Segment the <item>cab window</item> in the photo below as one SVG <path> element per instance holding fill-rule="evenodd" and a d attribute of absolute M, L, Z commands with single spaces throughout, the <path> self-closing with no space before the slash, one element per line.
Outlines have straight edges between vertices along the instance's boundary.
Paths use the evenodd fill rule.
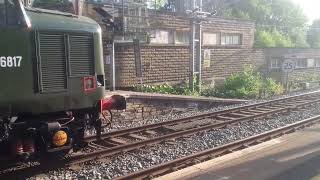
<path fill-rule="evenodd" d="M 5 23 L 5 0 L 0 0 L 0 25 L 6 24 Z"/>
<path fill-rule="evenodd" d="M 19 12 L 15 3 L 15 0 L 7 0 L 6 4 L 7 18 L 7 25 L 16 25 L 22 23 L 19 20 L 19 15 L 18 11 Z"/>

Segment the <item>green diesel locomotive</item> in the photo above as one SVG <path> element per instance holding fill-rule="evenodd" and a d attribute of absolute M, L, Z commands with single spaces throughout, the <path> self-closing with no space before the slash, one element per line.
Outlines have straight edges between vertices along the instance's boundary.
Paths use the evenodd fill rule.
<path fill-rule="evenodd" d="M 27 8 L 18 0 L 0 0 L 0 141 L 2 153 L 9 153 L 15 157 L 28 158 L 37 155 L 50 153 L 57 154 L 82 147 L 85 128 L 89 126 L 95 127 L 98 131 L 101 124 L 100 115 L 101 111 L 114 107 L 114 99 L 108 102 L 104 100 L 105 92 L 105 78 L 103 64 L 103 56 L 101 28 L 96 22 L 88 18 L 66 13 L 34 8 Z M 123 108 L 123 102 L 117 108 Z"/>

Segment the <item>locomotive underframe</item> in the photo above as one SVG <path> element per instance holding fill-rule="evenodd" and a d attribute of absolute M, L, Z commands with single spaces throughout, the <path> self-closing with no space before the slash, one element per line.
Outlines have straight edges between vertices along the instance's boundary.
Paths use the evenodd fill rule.
<path fill-rule="evenodd" d="M 74 111 L 53 113 L 38 115 L 21 115 L 17 117 L 0 117 L 0 144 L 2 150 L 1 154 L 5 155 L 9 155 L 10 159 L 21 160 L 29 160 L 35 158 L 35 159 L 47 157 L 57 157 L 51 155 L 63 155 L 71 150 L 76 151 L 82 148 L 87 144 L 84 141 L 84 133 L 87 128 L 94 128 L 99 132 L 101 125 L 100 112 L 95 109 L 86 109 Z M 65 132 L 67 136 L 66 143 L 59 145 L 55 145 L 53 138 L 57 132 Z"/>

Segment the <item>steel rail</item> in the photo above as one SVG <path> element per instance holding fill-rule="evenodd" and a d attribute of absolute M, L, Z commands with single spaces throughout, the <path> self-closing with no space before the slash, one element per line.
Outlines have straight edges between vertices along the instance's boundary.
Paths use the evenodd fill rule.
<path fill-rule="evenodd" d="M 229 153 L 235 150 L 241 149 L 257 143 L 262 142 L 287 133 L 294 131 L 299 128 L 304 128 L 309 125 L 320 122 L 320 115 L 307 119 L 276 129 L 241 140 L 217 147 L 200 152 L 190 155 L 174 160 L 146 169 L 136 172 L 121 177 L 115 178 L 118 180 L 129 180 L 136 179 L 151 178 L 157 175 L 163 174 L 169 172 L 171 172 L 177 169 L 177 167 L 186 167 L 187 165 L 194 164 L 195 161 L 199 162 L 200 159 L 206 160 L 207 159 L 211 159 L 214 157 Z"/>

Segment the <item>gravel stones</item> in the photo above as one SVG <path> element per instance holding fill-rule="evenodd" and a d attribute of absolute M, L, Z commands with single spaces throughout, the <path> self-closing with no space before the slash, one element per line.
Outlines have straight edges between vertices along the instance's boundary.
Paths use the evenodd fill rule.
<path fill-rule="evenodd" d="M 176 139 L 174 143 L 163 143 L 150 146 L 136 151 L 120 154 L 110 157 L 108 161 L 97 161 L 86 163 L 81 170 L 62 169 L 48 172 L 44 178 L 43 174 L 41 177 L 33 177 L 29 179 L 106 179 L 110 179 L 143 169 L 162 163 L 166 162 L 201 151 L 219 146 L 255 135 L 299 121 L 320 114 L 320 104 L 316 104 L 307 110 L 295 111 L 288 114 L 276 114 L 269 118 L 260 120 L 244 122 L 226 127 L 222 129 L 216 129 L 200 133 L 189 137 Z M 162 117 L 152 120 L 153 123 L 170 119 L 171 118 L 185 117 L 199 113 L 199 112 L 194 111 L 179 115 L 170 115 L 166 117 Z M 212 110 L 214 111 L 230 108 L 235 106 L 219 107 Z M 200 112 L 200 113 L 213 111 L 211 110 L 213 109 Z"/>
<path fill-rule="evenodd" d="M 123 175 L 143 169 L 178 158 L 189 155 L 193 153 L 219 146 L 255 135 L 277 128 L 320 114 L 320 104 L 305 110 L 291 113 L 287 115 L 283 115 L 277 114 L 267 119 L 244 122 L 221 129 L 216 129 L 188 137 L 184 138 L 176 139 L 175 143 L 166 143 L 158 144 L 132 152 L 124 153 L 111 157 L 109 162 L 99 162 L 99 161 L 88 163 L 79 171 L 69 170 L 64 170 L 52 171 L 47 174 L 48 179 L 70 179 L 111 179 L 115 177 Z"/>

